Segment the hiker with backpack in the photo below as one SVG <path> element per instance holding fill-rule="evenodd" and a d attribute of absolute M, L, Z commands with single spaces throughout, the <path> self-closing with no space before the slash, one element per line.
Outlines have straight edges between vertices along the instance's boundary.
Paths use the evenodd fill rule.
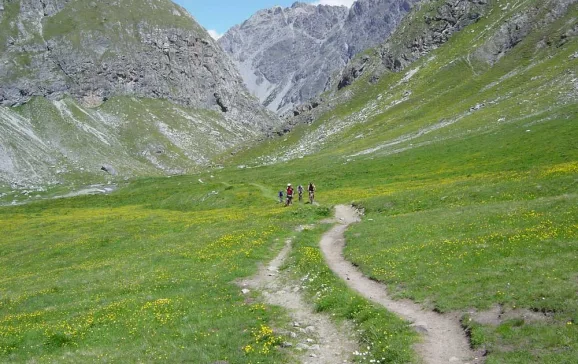
<path fill-rule="evenodd" d="M 294 192 L 291 184 L 290 182 L 287 186 L 286 193 L 286 202 L 285 206 L 292 205 L 293 193 Z"/>
<path fill-rule="evenodd" d="M 309 196 L 309 200 L 310 204 L 312 204 L 314 203 L 315 193 L 316 188 L 314 184 L 311 182 L 310 181 L 308 188 Z"/>
<path fill-rule="evenodd" d="M 297 189 L 298 191 L 299 202 L 302 202 L 303 193 L 304 189 L 302 185 L 299 185 Z"/>

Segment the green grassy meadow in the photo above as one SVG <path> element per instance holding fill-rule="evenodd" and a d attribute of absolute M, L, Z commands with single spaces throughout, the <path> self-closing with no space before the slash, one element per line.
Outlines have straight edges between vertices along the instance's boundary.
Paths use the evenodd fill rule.
<path fill-rule="evenodd" d="M 487 350 L 487 363 L 575 363 L 578 355 L 578 88 L 575 78 L 578 71 L 578 43 L 573 36 L 560 43 L 560 35 L 572 27 L 578 14 L 575 4 L 566 16 L 532 33 L 493 66 L 472 59 L 477 48 L 498 24 L 484 17 L 402 73 L 385 73 L 374 86 L 362 79 L 336 96 L 340 103 L 309 126 L 300 125 L 291 133 L 218 159 L 224 166 L 188 176 L 132 179 L 109 195 L 40 201 L 0 209 L 0 362 L 43 363 L 111 362 L 277 363 L 290 362 L 291 350 L 279 347 L 289 315 L 279 308 L 262 304 L 258 292 L 243 296 L 235 282 L 256 272 L 259 264 L 275 257 L 287 237 L 294 237 L 294 249 L 285 270 L 298 279 L 309 277 L 305 292 L 318 309 L 339 320 L 350 320 L 358 331 L 361 347 L 369 353 L 357 362 L 419 363 L 410 346 L 417 339 L 406 323 L 350 292 L 325 267 L 317 242 L 329 225 L 319 223 L 330 215 L 335 204 L 353 204 L 364 211 L 363 221 L 348 229 L 345 256 L 371 277 L 386 284 L 393 297 L 413 299 L 432 311 L 460 313 L 474 348 Z M 305 185 L 311 180 L 317 185 L 319 206 L 300 204 L 285 208 L 276 202 L 276 193 L 288 183 Z M 533 321 L 521 314 L 494 325 L 470 320 L 474 313 L 496 308 L 533 313 L 544 318 Z M 304 146 L 311 151 L 291 158 L 281 157 Z M 296 226 L 315 223 L 316 227 L 297 234 Z M 270 157 L 278 158 L 276 163 L 261 165 Z M 412 78 L 404 80 L 410 70 L 416 71 Z M 0 197 L 9 204 L 13 196 Z M 326 133 L 322 143 L 315 137 Z"/>
<path fill-rule="evenodd" d="M 283 354 L 271 349 L 258 333 L 281 321 L 283 314 L 276 309 L 247 301 L 234 281 L 255 272 L 257 263 L 271 258 L 281 244 L 280 240 L 298 224 L 312 222 L 319 213 L 326 214 L 326 210 L 306 206 L 290 210 L 277 206 L 275 200 L 243 185 L 230 186 L 219 183 L 202 185 L 192 176 L 159 180 L 141 180 L 112 196 L 97 196 L 42 202 L 0 211 L 0 225 L 3 236 L 0 252 L 0 361 L 81 362 L 213 362 L 219 360 L 234 362 L 252 362 L 277 361 Z M 249 346 L 255 349 L 248 353 L 242 349 Z"/>
<path fill-rule="evenodd" d="M 576 294 L 578 287 L 577 165 L 574 144 L 575 123 L 559 120 L 533 126 L 534 134 L 525 132 L 522 125 L 510 125 L 499 134 L 491 133 L 408 150 L 401 154 L 346 163 L 320 155 L 268 167 L 214 170 L 188 177 L 154 178 L 134 181 L 110 195 L 43 201 L 0 210 L 0 230 L 4 233 L 0 247 L 1 361 L 26 362 L 133 362 L 194 361 L 205 363 L 226 360 L 232 363 L 281 362 L 289 359 L 288 353 L 259 338 L 262 325 L 277 331 L 287 319 L 282 311 L 245 298 L 234 282 L 255 272 L 258 263 L 273 258 L 285 237 L 297 235 L 293 257 L 287 268 L 298 278 L 315 277 L 307 289 L 319 310 L 356 322 L 362 333 L 362 343 L 370 345 L 370 357 L 393 363 L 415 362 L 410 346 L 414 339 L 407 325 L 349 292 L 325 269 L 316 243 L 327 225 L 297 234 L 293 228 L 326 218 L 335 203 L 354 203 L 366 212 L 363 222 L 349 229 L 346 256 L 372 277 L 385 282 L 396 297 L 408 297 L 441 312 L 490 309 L 494 304 L 549 313 L 549 322 L 506 322 L 497 327 L 470 324 L 475 343 L 488 349 L 488 362 L 570 362 L 576 355 L 578 309 Z M 276 192 L 288 182 L 305 184 L 310 178 L 317 184 L 320 206 L 298 205 L 285 209 L 276 202 Z M 506 140 L 511 144 L 506 149 L 497 147 Z"/>

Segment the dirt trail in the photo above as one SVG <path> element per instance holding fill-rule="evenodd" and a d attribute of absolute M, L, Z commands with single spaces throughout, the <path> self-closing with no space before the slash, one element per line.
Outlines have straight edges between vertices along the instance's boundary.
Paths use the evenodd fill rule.
<path fill-rule="evenodd" d="M 287 240 L 285 246 L 278 256 L 266 266 L 261 268 L 257 275 L 241 282 L 241 287 L 255 289 L 261 291 L 267 303 L 283 307 L 287 309 L 293 321 L 290 328 L 287 328 L 287 333 L 291 338 L 291 344 L 302 354 L 295 360 L 304 364 L 323 364 L 352 363 L 352 354 L 358 347 L 355 339 L 351 334 L 351 329 L 347 327 L 337 327 L 326 315 L 314 312 L 313 307 L 305 302 L 301 294 L 300 282 L 292 281 L 280 274 L 279 270 L 291 250 L 292 240 Z"/>
<path fill-rule="evenodd" d="M 422 309 L 419 305 L 407 300 L 400 301 L 389 298 L 385 286 L 364 276 L 354 265 L 344 259 L 342 252 L 345 245 L 344 232 L 350 224 L 360 221 L 356 210 L 348 206 L 336 206 L 336 218 L 339 223 L 324 235 L 320 243 L 323 253 L 330 268 L 352 288 L 368 299 L 381 305 L 405 319 L 413 323 L 413 327 L 422 334 L 423 340 L 414 347 L 425 363 L 432 364 L 461 363 L 483 363 L 483 358 L 471 350 L 465 334 L 459 323 L 458 315 L 443 315 Z"/>

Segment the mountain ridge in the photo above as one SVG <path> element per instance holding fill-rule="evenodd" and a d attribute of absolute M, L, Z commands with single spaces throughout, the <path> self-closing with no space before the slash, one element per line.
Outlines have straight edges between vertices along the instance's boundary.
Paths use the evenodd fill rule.
<path fill-rule="evenodd" d="M 19 185 L 66 182 L 65 174 L 74 175 L 89 170 L 97 180 L 102 179 L 101 165 L 114 165 L 118 178 L 146 174 L 166 174 L 183 173 L 208 162 L 211 156 L 235 145 L 270 132 L 279 122 L 275 115 L 268 112 L 247 92 L 235 67 L 208 33 L 181 7 L 168 0 L 129 0 L 105 2 L 70 0 L 1 0 L 0 5 L 0 97 L 1 116 L 0 181 Z M 158 131 L 150 135 L 143 135 L 137 130 L 131 130 L 131 126 Z M 158 109 L 158 100 L 166 100 L 165 106 L 170 110 L 165 115 Z M 114 102 L 107 107 L 107 101 L 125 99 L 127 105 L 121 106 Z M 144 141 L 136 141 L 125 133 L 140 134 Z M 52 125 L 55 135 L 45 132 L 45 125 Z M 71 138 L 85 141 L 85 146 L 74 143 Z M 118 134 L 117 125 L 123 125 L 122 138 Z M 178 141 L 174 136 L 181 133 L 187 136 Z M 112 115 L 108 114 L 110 107 L 116 109 Z M 114 126 L 106 122 L 115 119 Z M 188 138 L 195 143 L 182 142 Z M 45 111 L 44 115 L 33 108 Z"/>
<path fill-rule="evenodd" d="M 349 9 L 343 6 L 313 5 L 297 2 L 288 8 L 276 7 L 258 12 L 245 22 L 230 29 L 219 41 L 224 50 L 234 59 L 248 88 L 269 109 L 279 114 L 286 113 L 296 106 L 318 95 L 327 89 L 335 72 L 339 72 L 355 54 L 382 42 L 418 0 L 359 0 Z"/>

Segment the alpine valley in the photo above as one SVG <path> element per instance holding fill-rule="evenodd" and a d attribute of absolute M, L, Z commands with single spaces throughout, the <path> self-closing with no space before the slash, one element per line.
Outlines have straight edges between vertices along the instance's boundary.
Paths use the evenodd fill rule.
<path fill-rule="evenodd" d="M 0 0 L 0 363 L 345 363 L 545 363 L 576 363 L 578 345 L 578 0 L 358 0 L 350 7 L 301 3 L 261 10 L 214 41 L 186 10 L 168 0 Z M 314 196 L 286 200 L 287 185 L 308 187 L 315 184 Z"/>

